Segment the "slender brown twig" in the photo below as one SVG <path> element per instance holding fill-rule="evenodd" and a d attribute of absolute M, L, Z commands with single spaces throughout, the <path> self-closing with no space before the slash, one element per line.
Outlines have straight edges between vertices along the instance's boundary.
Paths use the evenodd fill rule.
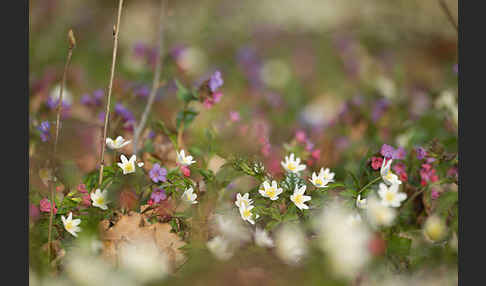
<path fill-rule="evenodd" d="M 71 61 L 72 56 L 72 52 L 76 44 L 75 37 L 71 28 L 68 33 L 68 40 L 69 44 L 68 53 L 64 69 L 58 102 L 57 105 L 57 115 L 55 133 L 54 145 L 53 150 L 51 167 L 54 167 L 55 158 L 57 153 L 57 148 L 59 135 L 61 112 L 62 114 L 62 108 L 63 94 L 68 68 Z M 47 247 L 48 257 L 48 262 L 51 263 L 51 250 L 52 228 L 54 212 L 54 190 L 52 186 L 55 177 L 56 172 L 53 171 L 49 176 L 48 180 L 49 184 L 50 200 L 51 205 L 50 208 L 49 224 L 48 233 L 48 243 Z M 54 168 L 50 169 L 54 170 Z"/>
<path fill-rule="evenodd" d="M 138 141 L 145 125 L 158 89 L 160 85 L 161 63 L 163 49 L 164 29 L 165 25 L 164 18 L 165 20 L 164 13 L 166 10 L 167 4 L 167 0 L 161 0 L 160 11 L 158 42 L 158 53 L 156 57 L 154 78 L 153 79 L 151 91 L 140 122 L 135 129 L 134 135 L 133 146 L 133 152 L 136 156 L 138 147 Z"/>
<path fill-rule="evenodd" d="M 107 134 L 107 128 L 110 111 L 111 98 L 115 67 L 118 44 L 118 39 L 121 15 L 122 10 L 123 0 L 119 0 L 118 12 L 117 17 L 117 23 L 114 27 L 114 31 L 113 35 L 114 39 L 114 45 L 113 49 L 111 71 L 109 84 L 108 91 L 108 99 L 107 99 L 105 115 L 103 136 L 101 144 L 100 166 L 99 179 L 98 185 L 101 187 L 103 177 L 104 161 L 105 145 Z"/>
<path fill-rule="evenodd" d="M 454 28 L 455 28 L 456 32 L 460 32 L 458 30 L 458 25 L 454 19 L 450 10 L 444 0 L 438 0 L 440 5 L 442 9 L 446 15 L 449 21 Z"/>

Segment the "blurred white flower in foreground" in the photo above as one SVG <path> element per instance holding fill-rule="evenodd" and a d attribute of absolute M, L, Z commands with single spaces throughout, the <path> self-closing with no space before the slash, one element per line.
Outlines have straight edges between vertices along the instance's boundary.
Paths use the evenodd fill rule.
<path fill-rule="evenodd" d="M 318 188 L 322 188 L 326 187 L 328 183 L 333 182 L 334 182 L 334 178 L 335 174 L 331 172 L 329 168 L 323 169 L 325 168 L 321 168 L 319 174 L 317 175 L 314 171 L 312 174 L 312 179 L 310 180 L 313 185 Z"/>
<path fill-rule="evenodd" d="M 455 124 L 457 125 L 458 121 L 458 105 L 455 98 L 455 94 L 454 91 L 450 90 L 443 90 L 440 95 L 435 102 L 435 104 L 436 108 L 441 109 L 446 109 L 451 115 L 453 119 Z"/>
<path fill-rule="evenodd" d="M 220 236 L 217 236 L 207 242 L 207 246 L 208 248 L 215 257 L 221 260 L 227 260 L 233 256 L 233 252 L 230 243 L 224 238 Z"/>
<path fill-rule="evenodd" d="M 224 214 L 220 214 L 216 215 L 213 222 L 216 230 L 219 234 L 230 242 L 234 244 L 238 244 L 249 241 L 251 238 L 251 234 L 249 229 L 237 215 L 233 212 L 228 212 Z"/>
<path fill-rule="evenodd" d="M 269 248 L 274 246 L 274 243 L 272 239 L 266 231 L 261 229 L 258 227 L 256 227 L 254 235 L 255 244 L 261 247 L 269 247 Z"/>
<path fill-rule="evenodd" d="M 154 242 L 146 241 L 140 241 L 124 244 L 120 249 L 120 255 L 119 259 L 120 265 L 123 269 L 125 271 L 132 275 L 138 282 L 146 282 L 161 279 L 168 275 L 169 267 L 168 260 L 165 254 L 159 250 L 157 246 Z"/>
<path fill-rule="evenodd" d="M 306 168 L 307 167 L 303 164 L 300 164 L 301 160 L 299 157 L 295 157 L 294 153 L 291 153 L 290 156 L 285 156 L 285 161 L 282 161 L 281 164 L 286 171 L 297 174 L 301 171 L 305 170 Z"/>
<path fill-rule="evenodd" d="M 445 223 L 436 215 L 431 215 L 425 221 L 423 229 L 425 237 L 430 240 L 434 242 L 442 241 L 446 236 L 447 232 L 447 229 Z"/>
<path fill-rule="evenodd" d="M 106 210 L 108 209 L 107 205 L 109 202 L 107 198 L 108 194 L 108 191 L 106 190 L 101 191 L 100 189 L 96 189 L 95 192 L 90 194 L 91 199 L 92 201 L 92 205 L 96 207 L 98 207 L 104 210 Z"/>
<path fill-rule="evenodd" d="M 379 186 L 378 194 L 381 198 L 382 202 L 385 206 L 394 207 L 400 207 L 402 201 L 404 201 L 407 197 L 406 193 L 397 191 L 399 190 L 399 185 L 398 184 L 394 184 L 389 187 L 386 186 L 386 184 L 380 183 Z"/>
<path fill-rule="evenodd" d="M 381 76 L 376 79 L 376 87 L 385 97 L 390 99 L 396 96 L 396 88 L 394 83 L 391 79 Z"/>
<path fill-rule="evenodd" d="M 78 225 L 81 223 L 81 219 L 72 219 L 72 212 L 70 212 L 68 216 L 68 218 L 66 218 L 63 216 L 61 216 L 62 221 L 65 229 L 67 231 L 74 236 L 77 237 L 77 232 L 81 231 L 81 229 Z"/>
<path fill-rule="evenodd" d="M 182 195 L 181 197 L 183 201 L 184 201 L 191 204 L 197 204 L 198 202 L 196 201 L 197 195 L 198 194 L 193 193 L 193 189 L 191 186 L 190 188 L 186 189 Z"/>
<path fill-rule="evenodd" d="M 290 197 L 291 201 L 301 210 L 305 209 L 309 209 L 309 208 L 305 203 L 306 201 L 310 201 L 311 200 L 311 196 L 308 196 L 304 195 L 304 193 L 306 189 L 306 185 L 302 185 L 301 187 L 298 187 L 296 184 L 294 192 Z"/>
<path fill-rule="evenodd" d="M 189 47 L 182 50 L 180 55 L 177 59 L 177 63 L 181 69 L 191 74 L 199 74 L 203 72 L 206 68 L 207 64 L 207 57 L 205 53 L 199 48 L 195 47 Z"/>
<path fill-rule="evenodd" d="M 186 157 L 185 152 L 183 149 L 180 152 L 176 151 L 177 155 L 177 159 L 180 164 L 184 166 L 188 166 L 196 162 L 196 161 L 193 160 L 193 157 L 188 154 Z"/>
<path fill-rule="evenodd" d="M 283 192 L 283 189 L 278 187 L 277 183 L 274 179 L 271 184 L 271 186 L 268 181 L 264 181 L 262 185 L 261 187 L 260 185 L 259 193 L 264 197 L 270 198 L 272 200 L 277 200 L 279 195 Z M 262 188 L 263 185 L 263 190 Z"/>
<path fill-rule="evenodd" d="M 133 173 L 136 171 L 135 169 L 136 155 L 132 155 L 129 160 L 127 159 L 125 155 L 122 154 L 120 157 L 121 161 L 121 163 L 119 162 L 116 164 L 123 170 L 123 174 L 125 175 L 128 174 Z"/>
<path fill-rule="evenodd" d="M 365 224 L 361 223 L 359 214 L 353 214 L 338 203 L 336 202 L 322 210 L 321 214 L 314 222 L 315 227 L 319 237 L 319 245 L 328 256 L 333 269 L 338 276 L 350 279 L 354 278 L 369 260 L 371 256 L 368 249 L 368 243 L 370 239 L 370 232 Z"/>
<path fill-rule="evenodd" d="M 107 139 L 106 137 L 106 144 L 111 150 L 119 149 L 127 145 L 132 141 L 128 140 L 125 140 L 122 136 L 118 136 L 115 140 L 112 139 L 108 137 Z"/>
<path fill-rule="evenodd" d="M 375 197 L 368 198 L 367 216 L 371 224 L 376 227 L 383 226 L 390 226 L 395 218 L 396 214 L 394 209 L 382 204 L 380 200 Z"/>
<path fill-rule="evenodd" d="M 51 90 L 49 96 L 54 102 L 57 102 L 60 96 L 60 92 L 61 86 L 60 84 L 56 84 Z M 71 105 L 73 97 L 71 92 L 65 86 L 63 90 L 63 102 Z"/>
<path fill-rule="evenodd" d="M 385 160 L 384 158 L 380 171 L 380 175 L 381 173 L 382 178 L 387 185 L 399 184 L 403 183 L 398 179 L 398 176 L 391 171 L 391 165 L 393 160 L 391 159 Z"/>
<path fill-rule="evenodd" d="M 289 224 L 285 224 L 277 230 L 275 238 L 276 254 L 286 263 L 291 265 L 295 265 L 301 262 L 303 258 L 307 253 L 307 243 L 305 235 L 298 225 Z"/>

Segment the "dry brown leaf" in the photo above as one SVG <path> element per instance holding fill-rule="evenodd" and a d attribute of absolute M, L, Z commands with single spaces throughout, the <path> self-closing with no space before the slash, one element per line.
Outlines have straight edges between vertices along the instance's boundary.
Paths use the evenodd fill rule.
<path fill-rule="evenodd" d="M 116 265 L 119 258 L 119 252 L 123 245 L 143 241 L 147 241 L 155 243 L 158 249 L 166 255 L 172 270 L 174 270 L 184 262 L 185 256 L 179 248 L 186 245 L 177 234 L 171 232 L 171 226 L 167 223 L 156 223 L 150 224 L 147 220 L 146 214 L 141 214 L 133 211 L 125 215 L 122 215 L 116 222 L 105 220 L 101 221 L 99 225 L 100 237 L 103 245 L 102 256 Z M 145 205 L 144 209 L 148 208 Z"/>

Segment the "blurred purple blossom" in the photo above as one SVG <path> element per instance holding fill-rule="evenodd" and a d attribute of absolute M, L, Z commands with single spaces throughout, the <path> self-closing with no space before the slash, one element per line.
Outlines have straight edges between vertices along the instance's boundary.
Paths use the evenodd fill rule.
<path fill-rule="evenodd" d="M 122 117 L 125 122 L 132 121 L 136 120 L 132 112 L 125 107 L 120 103 L 117 103 L 115 106 L 115 114 L 116 114 Z"/>
<path fill-rule="evenodd" d="M 372 118 L 373 122 L 375 122 L 379 120 L 383 115 L 386 110 L 390 104 L 388 100 L 384 98 L 383 98 L 376 101 L 372 112 Z"/>
<path fill-rule="evenodd" d="M 235 111 L 230 111 L 229 116 L 230 114 L 230 120 L 233 122 L 238 122 L 240 120 L 240 116 L 239 112 Z"/>
<path fill-rule="evenodd" d="M 417 159 L 421 160 L 425 158 L 426 155 L 427 157 L 427 151 L 422 147 L 416 147 Z"/>
<path fill-rule="evenodd" d="M 40 132 L 40 136 L 42 141 L 44 142 L 48 141 L 49 137 L 50 123 L 47 121 L 43 121 L 37 128 Z"/>
<path fill-rule="evenodd" d="M 385 157 L 387 159 L 393 158 L 395 155 L 395 150 L 392 146 L 385 144 L 383 144 L 380 151 L 381 155 Z"/>
<path fill-rule="evenodd" d="M 211 90 L 213 93 L 222 86 L 224 82 L 222 78 L 221 73 L 219 70 L 216 70 L 211 76 L 209 80 L 209 86 Z"/>

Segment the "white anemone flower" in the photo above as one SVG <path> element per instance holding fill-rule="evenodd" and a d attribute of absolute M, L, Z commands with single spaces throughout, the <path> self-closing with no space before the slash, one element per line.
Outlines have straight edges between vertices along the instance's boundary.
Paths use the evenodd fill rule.
<path fill-rule="evenodd" d="M 332 171 L 331 173 L 329 168 L 323 169 L 325 168 L 321 168 L 319 174 L 317 175 L 314 171 L 312 174 L 312 178 L 310 181 L 314 186 L 318 188 L 322 188 L 326 187 L 328 183 L 333 182 L 334 182 L 334 177 L 335 175 Z"/>
<path fill-rule="evenodd" d="M 133 173 L 136 171 L 135 169 L 136 155 L 132 155 L 129 160 L 127 159 L 125 155 L 122 154 L 120 157 L 121 161 L 121 163 L 119 162 L 117 163 L 119 167 L 123 170 L 123 174 L 125 175 L 128 174 Z"/>
<path fill-rule="evenodd" d="M 398 177 L 396 174 L 392 173 L 391 169 L 392 159 L 386 160 L 384 158 L 381 168 L 380 173 L 382 177 L 382 178 L 387 185 L 399 184 L 403 183 L 398 179 Z"/>
<path fill-rule="evenodd" d="M 108 191 L 106 190 L 101 191 L 100 189 L 96 189 L 95 192 L 90 194 L 91 200 L 92 200 L 92 204 L 93 206 L 101 208 L 101 209 L 106 210 L 108 209 L 107 205 L 109 202 L 107 199 Z"/>
<path fill-rule="evenodd" d="M 380 200 L 374 197 L 371 197 L 368 202 L 367 212 L 367 216 L 371 224 L 376 227 L 383 226 L 391 226 L 396 216 L 396 213 L 394 209 L 382 204 Z"/>
<path fill-rule="evenodd" d="M 305 203 L 306 201 L 310 201 L 311 200 L 311 196 L 308 196 L 304 195 L 306 189 L 306 185 L 304 185 L 299 188 L 300 187 L 296 186 L 294 192 L 290 197 L 291 201 L 301 210 L 305 209 L 309 209 L 309 208 Z"/>
<path fill-rule="evenodd" d="M 193 157 L 188 154 L 186 157 L 185 152 L 183 149 L 180 152 L 176 151 L 177 155 L 177 159 L 180 164 L 184 166 L 188 166 L 196 162 L 196 161 L 193 160 Z"/>
<path fill-rule="evenodd" d="M 361 194 L 359 194 L 356 200 L 356 207 L 362 209 L 366 209 L 367 207 L 367 200 L 366 198 L 362 198 L 361 200 Z"/>
<path fill-rule="evenodd" d="M 301 160 L 298 156 L 296 159 L 294 153 L 291 153 L 290 156 L 285 156 L 285 161 L 282 161 L 281 164 L 286 171 L 297 174 L 301 171 L 305 170 L 306 169 L 306 165 L 302 164 L 300 164 Z"/>
<path fill-rule="evenodd" d="M 110 149 L 114 150 L 119 149 L 127 145 L 132 141 L 128 140 L 125 140 L 122 136 L 119 136 L 114 140 L 108 137 L 107 139 L 106 137 L 106 144 Z"/>
<path fill-rule="evenodd" d="M 282 193 L 283 191 L 283 189 L 278 187 L 277 182 L 274 180 L 273 180 L 271 186 L 268 181 L 264 181 L 263 184 L 263 189 L 259 189 L 259 193 L 264 197 L 270 198 L 272 200 L 276 200 L 278 199 L 278 195 Z"/>
<path fill-rule="evenodd" d="M 253 225 L 255 224 L 255 220 L 253 219 L 254 215 L 251 211 L 254 207 L 253 205 L 248 205 L 250 206 L 243 206 L 239 208 L 240 214 L 243 220 L 246 221 L 247 221 Z M 256 219 L 260 216 L 257 214 L 255 214 L 255 219 Z"/>
<path fill-rule="evenodd" d="M 217 259 L 225 261 L 226 260 L 230 259 L 233 255 L 233 253 L 231 245 L 226 239 L 220 236 L 215 237 L 206 243 L 207 247 L 210 251 Z"/>
<path fill-rule="evenodd" d="M 295 265 L 299 264 L 308 252 L 307 243 L 305 236 L 302 230 L 296 225 L 285 224 L 277 230 L 275 238 L 276 254 L 281 259 L 286 263 L 290 265 Z"/>
<path fill-rule="evenodd" d="M 186 189 L 181 197 L 184 201 L 189 203 L 194 204 L 199 203 L 196 201 L 197 195 L 196 193 L 195 195 L 193 188 L 191 187 L 187 189 Z"/>
<path fill-rule="evenodd" d="M 61 84 L 56 84 L 51 90 L 49 96 L 52 100 L 56 101 L 59 99 L 60 95 Z M 72 104 L 73 98 L 72 94 L 65 86 L 63 89 L 63 102 L 69 104 L 69 105 Z"/>
<path fill-rule="evenodd" d="M 266 231 L 257 227 L 255 230 L 254 235 L 255 244 L 261 247 L 266 247 L 270 248 L 274 246 L 274 243 L 272 239 Z"/>
<path fill-rule="evenodd" d="M 242 197 L 240 193 L 238 193 L 237 196 L 235 203 L 235 204 L 239 209 L 241 206 L 245 206 L 246 207 L 252 204 L 253 202 L 253 200 L 251 199 L 249 199 L 249 193 L 245 193 Z"/>
<path fill-rule="evenodd" d="M 327 207 L 323 210 L 320 216 L 316 218 L 314 224 L 318 234 L 318 239 L 319 245 L 328 255 L 330 264 L 336 274 L 344 278 L 353 279 L 356 274 L 360 272 L 370 259 L 371 255 L 368 249 L 368 244 L 371 237 L 371 233 L 366 224 L 361 223 L 359 214 L 351 212 L 338 203 L 334 203 Z"/>
<path fill-rule="evenodd" d="M 398 184 L 394 184 L 389 187 L 386 186 L 386 184 L 380 183 L 378 193 L 381 199 L 383 204 L 390 207 L 400 207 L 402 201 L 404 201 L 407 197 L 406 193 L 397 191 L 399 190 L 399 186 Z"/>
<path fill-rule="evenodd" d="M 61 216 L 61 217 L 65 230 L 74 236 L 77 237 L 77 232 L 81 231 L 81 229 L 78 225 L 81 223 L 81 219 L 73 219 L 72 216 L 72 212 L 70 212 L 68 216 L 68 218 L 66 218 L 63 216 Z"/>

